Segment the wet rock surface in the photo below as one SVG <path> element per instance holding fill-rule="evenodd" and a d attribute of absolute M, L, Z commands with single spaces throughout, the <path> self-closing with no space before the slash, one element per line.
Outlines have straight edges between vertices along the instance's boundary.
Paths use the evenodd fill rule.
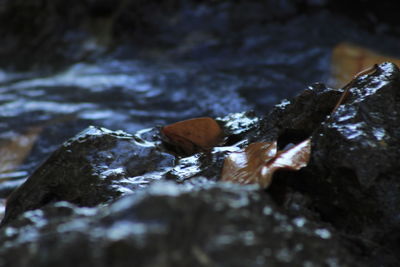
<path fill-rule="evenodd" d="M 56 151 L 51 155 L 49 159 L 36 170 L 26 182 L 8 197 L 8 203 L 3 223 L 6 223 L 25 211 L 41 207 L 47 203 L 64 200 L 82 206 L 93 206 L 105 203 L 145 186 L 153 180 L 160 179 L 163 173 L 173 166 L 175 157 L 169 154 L 162 152 L 157 148 L 156 144 L 126 133 L 122 131 L 111 131 L 104 128 L 90 127 L 73 138 L 67 141 Z"/>
<path fill-rule="evenodd" d="M 66 266 L 77 259 L 83 264 L 101 266 L 127 266 L 133 262 L 139 266 L 291 266 L 397 266 L 400 261 L 398 257 L 399 171 L 396 161 L 399 157 L 399 104 L 400 72 L 394 64 L 385 63 L 378 66 L 374 72 L 357 78 L 350 89 L 350 95 L 336 111 L 331 113 L 342 93 L 319 84 L 309 87 L 293 99 L 284 100 L 264 117 L 260 118 L 251 113 L 238 113 L 217 119 L 226 134 L 225 143 L 211 150 L 185 157 L 168 150 L 161 142 L 160 134 L 156 128 L 140 131 L 133 135 L 93 127 L 67 142 L 57 151 L 10 198 L 0 234 L 2 262 L 5 266 L 25 266 L 32 263 L 36 266 L 48 266 L 54 264 Z M 264 191 L 257 187 L 218 183 L 223 160 L 227 154 L 255 141 L 278 140 L 280 147 L 299 142 L 312 136 L 312 159 L 307 167 L 297 172 L 280 171 L 275 174 L 271 187 Z M 155 173 L 157 177 L 140 184 L 141 178 Z M 58 197 L 43 202 L 45 194 Z M 67 158 L 68 150 L 80 151 Z M 58 166 L 50 163 L 58 160 L 64 162 Z"/>
<path fill-rule="evenodd" d="M 330 113 L 343 92 L 318 84 L 308 85 L 318 81 L 328 82 L 332 51 L 344 40 L 389 55 L 398 56 L 399 31 L 396 4 L 373 1 L 274 1 L 117 1 L 8 0 L 0 2 L 0 208 L 0 216 L 4 214 L 5 197 L 22 184 L 9 198 L 5 217 L 0 230 L 0 266 L 107 266 L 321 266 L 400 266 L 399 226 L 399 126 L 399 75 L 397 67 L 391 64 L 380 65 L 374 73 L 358 78 L 350 90 L 350 96 L 334 114 Z M 297 172 L 275 172 L 273 182 L 267 190 L 223 184 L 219 180 L 224 158 L 253 142 L 278 141 L 279 150 L 300 142 L 312 135 L 312 160 L 307 167 Z M 187 157 L 170 151 L 161 141 L 159 128 L 173 122 L 201 116 L 212 116 L 223 126 L 226 137 L 219 147 Z"/>
<path fill-rule="evenodd" d="M 350 89 L 350 96 L 345 105 L 341 106 L 321 127 L 313 136 L 316 143 L 315 152 L 325 156 L 318 161 L 319 165 L 325 165 L 328 161 L 331 168 L 344 168 L 353 170 L 358 178 L 358 183 L 365 187 L 369 187 L 379 175 L 389 173 L 397 168 L 398 142 L 400 135 L 400 128 L 398 124 L 400 105 L 399 101 L 400 97 L 398 86 L 399 80 L 398 69 L 395 65 L 387 63 L 379 66 L 373 75 L 357 81 Z"/>
<path fill-rule="evenodd" d="M 360 236 L 374 242 L 383 247 L 377 250 L 384 256 L 390 250 L 392 254 L 398 252 L 398 244 L 393 240 L 398 240 L 399 210 L 399 177 L 400 172 L 398 161 L 400 148 L 399 144 L 399 110 L 399 85 L 400 79 L 398 67 L 390 63 L 386 63 L 379 66 L 372 75 L 359 78 L 350 90 L 351 94 L 348 100 L 328 119 L 313 133 L 314 149 L 311 167 L 313 173 L 307 181 L 314 182 L 323 194 L 314 194 L 315 200 L 315 205 L 324 219 L 328 220 L 345 232 Z"/>
<path fill-rule="evenodd" d="M 268 197 L 265 193 L 253 187 L 234 186 L 222 184 L 189 190 L 185 186 L 172 183 L 157 183 L 144 192 L 123 198 L 105 209 L 99 210 L 80 208 L 65 202 L 56 203 L 41 210 L 31 211 L 25 214 L 19 222 L 12 223 L 3 229 L 2 241 L 3 247 L 0 251 L 4 265 L 23 266 L 27 263 L 37 266 L 49 266 L 53 264 L 60 266 L 69 266 L 77 262 L 92 266 L 173 266 L 266 266 L 293 266 L 293 262 L 301 266 L 363 266 L 362 262 L 352 256 L 330 229 L 319 226 L 302 217 L 291 218 L 284 214 Z M 17 254 L 25 256 L 16 258 Z M 39 255 L 32 251 L 40 251 Z"/>
<path fill-rule="evenodd" d="M 366 254 L 373 255 L 373 264 L 382 264 L 386 266 L 396 266 L 398 259 L 394 259 L 398 249 L 397 239 L 398 219 L 399 168 L 397 163 L 399 147 L 399 108 L 398 101 L 400 84 L 398 67 L 390 63 L 385 63 L 378 66 L 373 74 L 359 77 L 350 88 L 350 97 L 331 115 L 331 111 L 339 97 L 337 92 L 319 85 L 306 90 L 296 98 L 290 101 L 285 100 L 270 113 L 263 122 L 262 129 L 266 130 L 263 138 L 267 140 L 278 138 L 283 146 L 291 142 L 295 143 L 311 134 L 312 138 L 312 159 L 308 167 L 296 174 L 284 173 L 277 175 L 277 182 L 270 190 L 275 199 L 287 207 L 289 212 L 299 212 L 330 223 L 351 239 L 358 240 Z"/>

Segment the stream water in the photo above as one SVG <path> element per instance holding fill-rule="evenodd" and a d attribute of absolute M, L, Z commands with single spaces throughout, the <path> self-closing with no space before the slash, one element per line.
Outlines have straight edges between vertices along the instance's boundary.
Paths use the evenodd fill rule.
<path fill-rule="evenodd" d="M 6 197 L 10 191 L 23 181 L 43 160 L 63 142 L 91 124 L 115 130 L 120 129 L 130 133 L 145 128 L 199 116 L 223 116 L 229 113 L 254 110 L 259 114 L 264 114 L 276 103 L 301 91 L 313 82 L 329 80 L 332 65 L 331 60 L 332 49 L 339 43 L 346 41 L 357 43 L 389 53 L 396 54 L 398 38 L 381 35 L 360 28 L 347 19 L 322 13 L 309 16 L 298 16 L 287 21 L 249 28 L 244 36 L 228 40 L 207 41 L 202 39 L 194 44 L 182 43 L 160 59 L 123 60 L 119 55 L 101 58 L 94 63 L 78 63 L 67 67 L 62 71 L 49 75 L 38 72 L 12 73 L 0 70 L 0 182 L 0 197 Z M 176 51 L 190 50 L 191 57 L 174 56 Z"/>

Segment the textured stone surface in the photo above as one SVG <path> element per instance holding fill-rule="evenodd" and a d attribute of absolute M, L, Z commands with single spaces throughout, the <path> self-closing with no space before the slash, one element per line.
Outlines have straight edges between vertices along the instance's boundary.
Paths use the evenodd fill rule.
<path fill-rule="evenodd" d="M 318 226 L 302 217 L 291 218 L 284 214 L 264 193 L 256 188 L 223 184 L 201 187 L 190 190 L 185 186 L 172 183 L 156 183 L 143 193 L 125 197 L 105 209 L 80 208 L 64 202 L 59 202 L 41 210 L 27 212 L 17 221 L 2 229 L 1 238 L 3 245 L 0 249 L 1 260 L 4 266 L 27 266 L 28 261 L 31 266 L 71 266 L 79 262 L 79 266 L 160 266 L 266 266 L 308 266 L 363 266 L 360 261 L 352 256 L 344 243 L 336 237 L 330 228 Z"/>
<path fill-rule="evenodd" d="M 155 143 L 149 142 L 121 131 L 111 131 L 104 128 L 89 127 L 73 138 L 67 141 L 48 158 L 28 179 L 24 184 L 11 194 L 7 202 L 7 207 L 3 223 L 8 222 L 24 211 L 39 208 L 51 202 L 64 200 L 82 206 L 93 206 L 108 202 L 142 187 L 154 180 L 158 180 L 164 172 L 174 165 L 175 156 L 159 151 Z"/>
<path fill-rule="evenodd" d="M 265 117 L 259 138 L 265 131 L 264 140 L 278 138 L 283 146 L 311 134 L 312 138 L 312 157 L 309 167 L 297 173 L 286 173 L 278 174 L 270 193 L 293 213 L 299 212 L 329 222 L 352 239 L 358 240 L 367 255 L 371 255 L 375 264 L 396 265 L 397 259 L 392 259 L 399 249 L 396 241 L 399 221 L 400 187 L 399 179 L 400 169 L 398 163 L 400 147 L 399 136 L 400 107 L 399 103 L 400 89 L 400 74 L 398 68 L 389 62 L 378 66 L 374 73 L 358 77 L 350 89 L 350 96 L 332 115 L 330 112 L 338 99 L 337 93 L 329 89 L 317 90 L 307 90 L 291 101 L 284 101 Z"/>
<path fill-rule="evenodd" d="M 309 183 L 315 183 L 306 190 L 312 192 L 315 207 L 319 210 L 322 217 L 348 233 L 361 236 L 374 242 L 373 249 L 380 251 L 382 258 L 389 251 L 396 252 L 399 248 L 395 241 L 399 237 L 398 232 L 400 205 L 400 168 L 398 161 L 400 154 L 400 101 L 400 78 L 399 69 L 391 63 L 380 64 L 374 74 L 360 77 L 350 89 L 351 95 L 345 103 L 313 133 L 313 157 L 310 168 Z M 390 248 L 388 249 L 376 249 L 376 245 Z"/>
<path fill-rule="evenodd" d="M 350 96 L 347 100 L 313 135 L 316 153 L 319 157 L 318 165 L 328 165 L 332 169 L 344 168 L 353 170 L 356 174 L 361 185 L 368 188 L 378 176 L 392 171 L 398 168 L 400 129 L 400 78 L 398 69 L 394 64 L 386 63 L 379 66 L 372 75 L 362 77 L 350 88 Z"/>
<path fill-rule="evenodd" d="M 352 84 L 349 97 L 332 115 L 331 112 L 342 93 L 318 84 L 312 86 L 293 99 L 285 100 L 261 119 L 249 113 L 232 114 L 218 119 L 226 134 L 225 144 L 210 151 L 198 153 L 190 157 L 174 158 L 162 144 L 156 128 L 141 131 L 133 135 L 92 127 L 64 144 L 11 197 L 7 205 L 7 212 L 0 235 L 2 262 L 4 266 L 27 266 L 28 262 L 34 266 L 69 265 L 78 258 L 81 264 L 101 266 L 128 266 L 133 263 L 139 266 L 291 266 L 397 266 L 400 261 L 398 255 L 400 191 L 398 158 L 399 148 L 399 104 L 400 72 L 394 64 L 386 63 L 378 66 L 375 72 L 357 78 Z M 277 139 L 281 147 L 301 141 L 312 136 L 313 149 L 309 166 L 297 172 L 280 171 L 274 174 L 273 182 L 267 190 L 218 182 L 224 156 L 255 141 L 266 141 Z M 148 187 L 153 181 L 170 179 Z"/>

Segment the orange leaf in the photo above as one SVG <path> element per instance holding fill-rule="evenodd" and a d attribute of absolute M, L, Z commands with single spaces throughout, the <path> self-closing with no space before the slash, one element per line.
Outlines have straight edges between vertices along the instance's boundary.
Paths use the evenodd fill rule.
<path fill-rule="evenodd" d="M 223 181 L 228 181 L 243 184 L 250 184 L 257 183 L 264 188 L 268 187 L 272 181 L 272 177 L 275 171 L 279 169 L 299 170 L 307 165 L 310 157 L 311 147 L 311 139 L 306 139 L 306 140 L 286 150 L 277 152 L 277 145 L 276 141 L 272 142 L 256 143 L 251 144 L 242 151 L 232 153 L 225 159 L 221 179 Z"/>
<path fill-rule="evenodd" d="M 330 86 L 335 87 L 342 87 L 355 75 L 364 69 L 375 64 L 378 64 L 389 61 L 394 63 L 400 66 L 400 59 L 389 55 L 383 55 L 371 50 L 367 49 L 363 47 L 348 43 L 340 43 L 332 50 L 332 72 L 330 82 Z"/>
<path fill-rule="evenodd" d="M 164 137 L 164 141 L 169 144 L 174 146 L 177 150 L 182 151 L 187 154 L 192 154 L 198 151 L 205 150 L 209 149 L 218 144 L 221 140 L 223 135 L 223 131 L 219 125 L 214 119 L 208 117 L 199 118 L 191 119 L 174 123 L 166 126 L 161 129 L 162 134 Z"/>

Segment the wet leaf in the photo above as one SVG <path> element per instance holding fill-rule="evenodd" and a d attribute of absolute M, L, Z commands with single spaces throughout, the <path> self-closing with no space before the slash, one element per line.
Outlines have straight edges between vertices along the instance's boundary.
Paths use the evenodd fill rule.
<path fill-rule="evenodd" d="M 173 146 L 175 150 L 180 151 L 186 154 L 192 154 L 199 151 L 203 150 L 207 150 L 215 146 L 221 141 L 223 136 L 223 132 L 220 126 L 214 119 L 206 117 L 201 118 L 196 118 L 178 122 L 166 126 L 161 129 L 164 141 L 169 144 Z"/>
<path fill-rule="evenodd" d="M 225 160 L 223 168 L 221 180 L 244 184 L 252 184 L 257 183 L 264 188 L 268 187 L 272 181 L 272 177 L 275 171 L 280 169 L 299 170 L 307 165 L 310 157 L 311 147 L 311 139 L 306 139 L 306 140 L 288 149 L 280 151 L 277 151 L 277 142 L 252 143 L 241 152 L 235 152 L 229 155 Z"/>
<path fill-rule="evenodd" d="M 331 113 L 333 114 L 338 108 L 339 106 L 345 102 L 348 97 L 349 96 L 351 87 L 352 87 L 359 77 L 369 74 L 371 74 L 375 72 L 377 70 L 378 66 L 379 65 L 375 64 L 374 65 L 367 68 L 361 71 L 354 76 L 353 79 L 342 88 L 343 90 L 342 96 L 341 96 Z"/>
<path fill-rule="evenodd" d="M 348 43 L 340 43 L 332 50 L 332 73 L 329 85 L 336 88 L 342 87 L 358 73 L 363 70 L 373 65 L 389 61 L 394 63 L 398 65 L 400 64 L 400 59 L 389 55 L 383 55 L 377 52 L 367 49 L 363 47 Z"/>
<path fill-rule="evenodd" d="M 26 158 L 29 154 L 38 137 L 42 130 L 42 127 L 33 127 L 28 129 L 25 133 L 17 135 L 13 137 L 8 141 L 4 143 L 0 143 L 0 174 L 9 173 L 15 171 L 18 167 Z"/>

